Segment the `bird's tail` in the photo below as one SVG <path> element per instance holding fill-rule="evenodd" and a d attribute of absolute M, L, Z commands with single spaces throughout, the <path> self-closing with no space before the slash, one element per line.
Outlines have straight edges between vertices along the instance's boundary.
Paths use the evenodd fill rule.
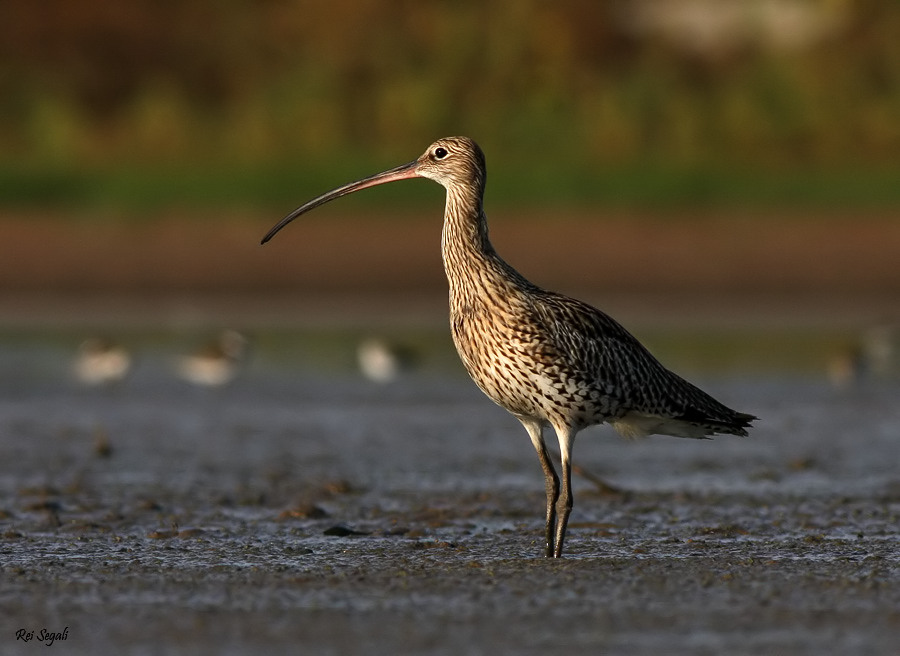
<path fill-rule="evenodd" d="M 718 434 L 731 434 L 741 436 L 748 436 L 747 429 L 757 417 L 750 414 L 731 411 L 731 415 L 727 417 L 711 417 L 699 414 L 670 417 L 632 412 L 610 422 L 617 432 L 624 437 L 633 438 L 656 434 L 699 439 L 703 439 Z"/>

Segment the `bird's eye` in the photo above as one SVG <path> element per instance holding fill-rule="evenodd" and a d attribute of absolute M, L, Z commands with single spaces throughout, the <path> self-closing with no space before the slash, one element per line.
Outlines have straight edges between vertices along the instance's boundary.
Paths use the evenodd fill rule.
<path fill-rule="evenodd" d="M 437 147 L 434 151 L 434 157 L 437 159 L 441 159 L 445 158 L 448 154 L 448 152 L 445 148 L 441 147 Z"/>

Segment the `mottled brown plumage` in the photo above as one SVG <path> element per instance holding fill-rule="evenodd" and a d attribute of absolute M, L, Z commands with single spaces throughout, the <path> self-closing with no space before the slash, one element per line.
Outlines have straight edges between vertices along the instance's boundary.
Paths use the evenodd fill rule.
<path fill-rule="evenodd" d="M 325 193 L 289 214 L 264 237 L 263 244 L 292 219 L 328 201 L 366 187 L 412 177 L 427 177 L 445 186 L 447 193 L 442 239 L 442 255 L 449 285 L 451 329 L 454 343 L 469 375 L 487 396 L 518 418 L 526 429 L 539 456 L 545 476 L 546 494 L 546 556 L 561 556 L 566 528 L 573 501 L 571 486 L 571 456 L 575 433 L 588 426 L 608 422 L 625 436 L 660 434 L 699 438 L 720 433 L 744 435 L 754 416 L 733 411 L 661 365 L 633 336 L 606 314 L 580 301 L 542 289 L 530 283 L 496 254 L 488 238 L 487 221 L 482 207 L 486 170 L 483 153 L 475 142 L 462 136 L 435 141 L 418 160 Z M 553 426 L 561 451 L 562 487 L 543 440 L 543 427 Z"/>

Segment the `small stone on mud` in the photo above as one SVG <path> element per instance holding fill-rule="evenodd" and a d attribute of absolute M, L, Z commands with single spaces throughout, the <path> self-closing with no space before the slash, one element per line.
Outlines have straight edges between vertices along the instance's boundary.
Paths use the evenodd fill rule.
<path fill-rule="evenodd" d="M 343 525 L 335 525 L 323 531 L 323 534 L 327 536 L 344 537 L 354 535 L 365 535 L 368 533 L 357 531 L 355 530 Z"/>
<path fill-rule="evenodd" d="M 282 511 L 278 516 L 278 520 L 293 519 L 320 519 L 328 517 L 328 513 L 320 507 L 314 504 L 304 504 Z"/>
<path fill-rule="evenodd" d="M 322 490 L 327 493 L 337 495 L 351 493 L 355 491 L 354 489 L 348 481 L 339 479 L 339 480 L 328 481 L 322 485 Z"/>
<path fill-rule="evenodd" d="M 170 539 L 177 536 L 178 532 L 174 530 L 155 530 L 148 533 L 147 537 L 151 539 Z"/>
<path fill-rule="evenodd" d="M 103 458 L 107 458 L 111 457 L 113 450 L 110 443 L 108 435 L 105 430 L 100 429 L 95 432 L 93 446 L 94 454 L 98 457 Z"/>
<path fill-rule="evenodd" d="M 201 536 L 205 534 L 205 530 L 198 528 L 185 528 L 178 531 L 177 536 L 178 538 L 187 539 Z"/>

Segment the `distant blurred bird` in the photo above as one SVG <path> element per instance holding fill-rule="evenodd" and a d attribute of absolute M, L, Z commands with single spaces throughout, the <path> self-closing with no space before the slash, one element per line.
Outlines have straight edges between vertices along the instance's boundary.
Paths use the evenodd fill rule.
<path fill-rule="evenodd" d="M 889 323 L 882 323 L 872 326 L 863 332 L 860 339 L 862 353 L 867 362 L 872 374 L 877 377 L 887 378 L 900 373 L 900 335 L 896 326 Z"/>
<path fill-rule="evenodd" d="M 224 330 L 213 340 L 195 353 L 181 356 L 176 363 L 176 371 L 180 378 L 195 385 L 211 387 L 224 385 L 232 381 L 237 375 L 247 355 L 248 341 L 242 334 L 234 330 Z"/>
<path fill-rule="evenodd" d="M 124 379 L 132 367 L 132 358 L 129 352 L 121 345 L 105 337 L 91 337 L 83 341 L 79 347 L 73 363 L 73 372 L 75 376 L 81 383 L 92 386 L 106 386 L 118 383 Z"/>
<path fill-rule="evenodd" d="M 832 385 L 837 388 L 846 388 L 858 383 L 869 376 L 867 363 L 859 346 L 855 344 L 834 353 L 827 364 L 827 376 Z"/>
<path fill-rule="evenodd" d="M 827 374 L 830 381 L 836 387 L 847 387 L 871 379 L 889 379 L 900 373 L 900 348 L 897 330 L 891 324 L 877 324 L 863 331 L 850 345 L 833 355 L 828 363 Z"/>
<path fill-rule="evenodd" d="M 408 371 L 415 366 L 416 354 L 411 348 L 402 345 L 390 343 L 381 338 L 371 337 L 360 342 L 357 349 L 357 359 L 360 370 L 366 378 L 379 383 L 386 383 L 394 380 L 401 375 L 404 371 Z"/>

